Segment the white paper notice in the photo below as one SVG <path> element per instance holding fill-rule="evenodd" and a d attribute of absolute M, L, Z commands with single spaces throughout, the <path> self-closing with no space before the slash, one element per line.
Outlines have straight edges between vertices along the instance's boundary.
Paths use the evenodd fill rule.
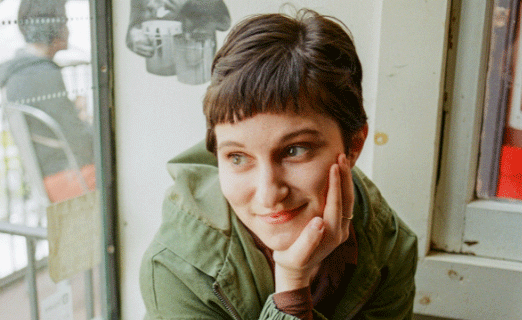
<path fill-rule="evenodd" d="M 57 287 L 57 291 L 53 294 L 45 299 L 42 300 L 41 309 L 42 320 L 73 320 L 73 303 L 71 286 L 67 280 L 60 282 Z"/>
<path fill-rule="evenodd" d="M 91 269 L 99 264 L 101 260 L 101 218 L 99 200 L 99 193 L 94 191 L 75 198 L 51 205 L 47 208 L 49 253 L 49 273 L 52 279 L 56 282 L 67 279 L 81 271 Z"/>

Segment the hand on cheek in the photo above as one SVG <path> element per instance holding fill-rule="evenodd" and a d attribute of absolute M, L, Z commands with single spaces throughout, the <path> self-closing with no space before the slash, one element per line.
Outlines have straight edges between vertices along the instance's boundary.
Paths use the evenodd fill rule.
<path fill-rule="evenodd" d="M 276 292 L 280 292 L 302 288 L 308 286 L 320 267 L 321 263 L 335 248 L 348 239 L 350 222 L 353 212 L 354 193 L 350 167 L 345 155 L 341 154 L 337 157 L 337 162 L 330 167 L 328 189 L 323 217 L 314 217 L 309 222 L 295 242 L 287 249 L 283 251 L 274 251 Z"/>

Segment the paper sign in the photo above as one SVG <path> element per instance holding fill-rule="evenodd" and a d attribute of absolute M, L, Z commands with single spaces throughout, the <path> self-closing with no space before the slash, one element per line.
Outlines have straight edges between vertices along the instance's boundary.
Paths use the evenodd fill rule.
<path fill-rule="evenodd" d="M 68 281 L 63 281 L 58 284 L 56 292 L 47 298 L 42 300 L 41 305 L 41 310 L 42 320 L 73 320 L 73 305 L 72 292 L 71 287 Z"/>
<path fill-rule="evenodd" d="M 49 273 L 52 280 L 56 282 L 67 279 L 81 271 L 91 269 L 99 264 L 101 260 L 101 220 L 99 195 L 99 191 L 94 191 L 75 198 L 51 205 L 47 209 L 49 253 Z"/>

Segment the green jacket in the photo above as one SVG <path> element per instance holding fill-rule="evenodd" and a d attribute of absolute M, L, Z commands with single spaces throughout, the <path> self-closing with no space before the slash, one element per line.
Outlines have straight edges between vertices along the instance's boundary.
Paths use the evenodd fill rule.
<path fill-rule="evenodd" d="M 163 207 L 163 223 L 143 257 L 140 274 L 140 287 L 147 311 L 145 319 L 298 319 L 277 310 L 271 296 L 274 291 L 274 282 L 272 273 L 264 255 L 257 249 L 250 235 L 232 211 L 220 191 L 216 158 L 204 149 L 204 144 L 200 143 L 169 162 L 168 169 L 176 183 L 167 191 Z M 373 183 L 359 169 L 353 169 L 356 198 L 353 221 L 358 245 L 358 262 L 352 278 L 341 301 L 336 307 L 334 319 L 411 319 L 415 289 L 414 281 L 417 259 L 417 240 L 415 235 L 398 217 L 382 197 Z M 323 318 L 320 314 L 316 313 L 317 318 Z"/>

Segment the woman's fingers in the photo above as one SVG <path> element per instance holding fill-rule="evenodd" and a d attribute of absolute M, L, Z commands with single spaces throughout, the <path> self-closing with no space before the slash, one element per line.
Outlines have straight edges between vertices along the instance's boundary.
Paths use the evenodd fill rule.
<path fill-rule="evenodd" d="M 353 216 L 353 207 L 354 197 L 352 177 L 350 168 L 345 154 L 340 154 L 337 159 L 337 163 L 333 165 L 330 170 L 329 183 L 324 213 L 324 218 L 327 225 L 327 233 L 325 246 L 334 248 L 347 239 L 350 221 Z"/>
<path fill-rule="evenodd" d="M 300 235 L 292 245 L 286 251 L 274 251 L 274 255 L 273 255 L 275 262 L 284 265 L 292 265 L 297 269 L 299 269 L 306 266 L 322 239 L 324 231 L 324 223 L 322 218 L 318 217 L 314 217 L 302 231 Z"/>
<path fill-rule="evenodd" d="M 317 270 L 323 259 L 348 238 L 350 220 L 353 216 L 354 190 L 351 173 L 351 169 L 345 155 L 341 154 L 337 157 L 337 162 L 330 167 L 329 178 L 323 217 L 314 217 L 309 222 L 295 242 L 286 251 L 275 251 L 273 255 L 276 266 L 276 292 L 300 288 L 309 285 L 310 279 Z"/>
<path fill-rule="evenodd" d="M 342 191 L 342 203 L 341 222 L 339 230 L 338 239 L 340 239 L 341 243 L 347 240 L 349 235 L 349 226 L 353 217 L 354 195 L 354 189 L 351 171 L 346 155 L 343 154 L 339 156 L 339 163 L 341 179 Z"/>
<path fill-rule="evenodd" d="M 299 262 L 303 265 L 307 264 L 319 245 L 322 239 L 324 232 L 324 222 L 322 218 L 318 217 L 315 217 L 309 221 L 309 222 L 298 238 L 290 248 L 293 252 L 295 261 Z"/>
<path fill-rule="evenodd" d="M 350 166 L 348 164 L 348 160 L 344 154 L 340 156 L 339 164 L 341 173 L 342 187 L 342 194 L 343 216 L 350 219 L 353 218 L 354 194 L 354 189 L 351 170 Z"/>
<path fill-rule="evenodd" d="M 303 230 L 295 242 L 285 251 L 274 251 L 273 256 L 275 263 L 275 274 L 276 292 L 280 292 L 302 288 L 308 286 L 311 280 L 318 268 L 322 259 L 318 261 L 310 261 L 317 257 L 315 253 L 323 237 L 324 231 L 324 222 L 322 218 L 318 217 L 314 217 Z"/>
<path fill-rule="evenodd" d="M 329 182 L 324 211 L 323 217 L 327 225 L 328 230 L 330 233 L 335 230 L 339 226 L 341 222 L 342 206 L 342 195 L 341 184 L 340 167 L 339 162 L 331 166 L 329 174 Z"/>

